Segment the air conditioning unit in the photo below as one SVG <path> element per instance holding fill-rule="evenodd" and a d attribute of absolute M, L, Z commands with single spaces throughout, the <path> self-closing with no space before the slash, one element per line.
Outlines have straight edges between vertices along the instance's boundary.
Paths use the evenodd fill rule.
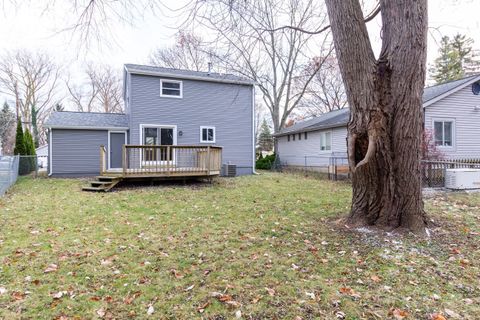
<path fill-rule="evenodd" d="M 227 177 L 235 177 L 237 174 L 237 169 L 235 164 L 224 164 L 223 167 L 223 175 Z"/>
<path fill-rule="evenodd" d="M 480 169 L 458 168 L 460 169 L 446 169 L 445 183 L 445 187 L 451 189 L 459 190 L 476 189 L 480 189 Z"/>

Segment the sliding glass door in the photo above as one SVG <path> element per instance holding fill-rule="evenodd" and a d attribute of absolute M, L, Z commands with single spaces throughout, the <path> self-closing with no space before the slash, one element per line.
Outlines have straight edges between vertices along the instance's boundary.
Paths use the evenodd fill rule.
<path fill-rule="evenodd" d="M 165 147 L 146 148 L 143 157 L 143 161 L 173 161 L 173 151 L 170 147 L 170 153 L 167 152 L 168 148 L 166 146 L 174 145 L 174 128 L 170 127 L 143 127 L 143 144 L 149 146 L 165 146 Z"/>

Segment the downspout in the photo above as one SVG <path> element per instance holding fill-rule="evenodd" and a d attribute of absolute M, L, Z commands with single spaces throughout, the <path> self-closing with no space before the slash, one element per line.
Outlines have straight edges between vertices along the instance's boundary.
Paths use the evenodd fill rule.
<path fill-rule="evenodd" d="M 53 174 L 52 169 L 53 168 L 52 163 L 53 162 L 52 151 L 53 146 L 52 143 L 52 128 L 49 128 L 49 136 L 48 147 L 49 151 L 48 158 L 49 171 L 48 176 L 49 177 Z"/>
<path fill-rule="evenodd" d="M 253 147 L 252 164 L 252 173 L 255 175 L 259 175 L 261 174 L 255 171 L 256 157 L 256 138 L 255 133 L 256 135 L 255 128 L 255 85 L 252 85 L 252 143 Z"/>

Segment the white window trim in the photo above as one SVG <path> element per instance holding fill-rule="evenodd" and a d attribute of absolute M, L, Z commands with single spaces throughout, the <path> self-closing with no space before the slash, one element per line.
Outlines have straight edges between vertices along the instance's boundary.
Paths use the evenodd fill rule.
<path fill-rule="evenodd" d="M 200 126 L 200 143 L 216 143 L 216 128 L 213 126 Z M 209 141 L 203 140 L 203 129 L 213 129 L 213 141 Z"/>
<path fill-rule="evenodd" d="M 321 153 L 332 153 L 332 149 L 333 147 L 332 143 L 333 137 L 333 131 L 331 130 L 327 131 L 322 131 L 320 132 L 319 151 Z M 321 142 L 321 137 L 323 134 L 327 135 L 325 134 L 330 133 L 330 150 L 322 150 L 321 147 L 322 147 Z"/>
<path fill-rule="evenodd" d="M 110 154 L 111 139 L 110 134 L 113 133 L 124 133 L 125 139 L 125 145 L 127 145 L 127 131 L 123 130 L 109 130 L 108 133 L 107 155 L 108 161 L 108 165 L 107 170 L 113 170 L 111 167 L 111 158 Z M 122 168 L 116 168 L 114 169 L 121 170 L 122 170 Z M 123 158 L 122 161 L 123 163 Z"/>
<path fill-rule="evenodd" d="M 440 150 L 447 150 L 452 151 L 450 150 L 455 150 L 456 144 L 456 123 L 455 118 L 432 118 L 432 128 L 433 142 L 434 146 Z M 450 146 L 436 145 L 435 140 L 435 122 L 452 122 L 452 145 Z"/>
<path fill-rule="evenodd" d="M 164 128 L 173 129 L 173 145 L 177 145 L 177 126 L 175 125 L 169 125 L 149 124 L 140 124 L 139 127 L 140 130 L 139 135 L 139 145 L 143 145 L 143 136 L 144 128 L 155 128 L 159 129 Z M 142 164 L 150 164 L 156 162 L 154 161 L 143 161 L 141 152 L 140 155 L 140 160 Z M 176 164 L 176 160 L 174 156 L 171 160 L 172 164 Z M 167 163 L 167 161 L 159 161 L 159 163 Z"/>
<path fill-rule="evenodd" d="M 178 80 L 162 79 L 160 79 L 160 97 L 172 98 L 176 98 L 179 99 L 183 98 L 183 82 Z M 180 94 L 179 96 L 167 95 L 163 94 L 163 82 L 179 83 L 180 85 Z"/>

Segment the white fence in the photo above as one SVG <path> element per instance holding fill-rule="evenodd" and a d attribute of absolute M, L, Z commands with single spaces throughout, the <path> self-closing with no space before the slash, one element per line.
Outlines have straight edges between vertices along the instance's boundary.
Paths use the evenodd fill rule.
<path fill-rule="evenodd" d="M 18 176 L 19 156 L 0 156 L 0 197 L 6 192 L 9 187 L 13 185 L 16 181 Z"/>

